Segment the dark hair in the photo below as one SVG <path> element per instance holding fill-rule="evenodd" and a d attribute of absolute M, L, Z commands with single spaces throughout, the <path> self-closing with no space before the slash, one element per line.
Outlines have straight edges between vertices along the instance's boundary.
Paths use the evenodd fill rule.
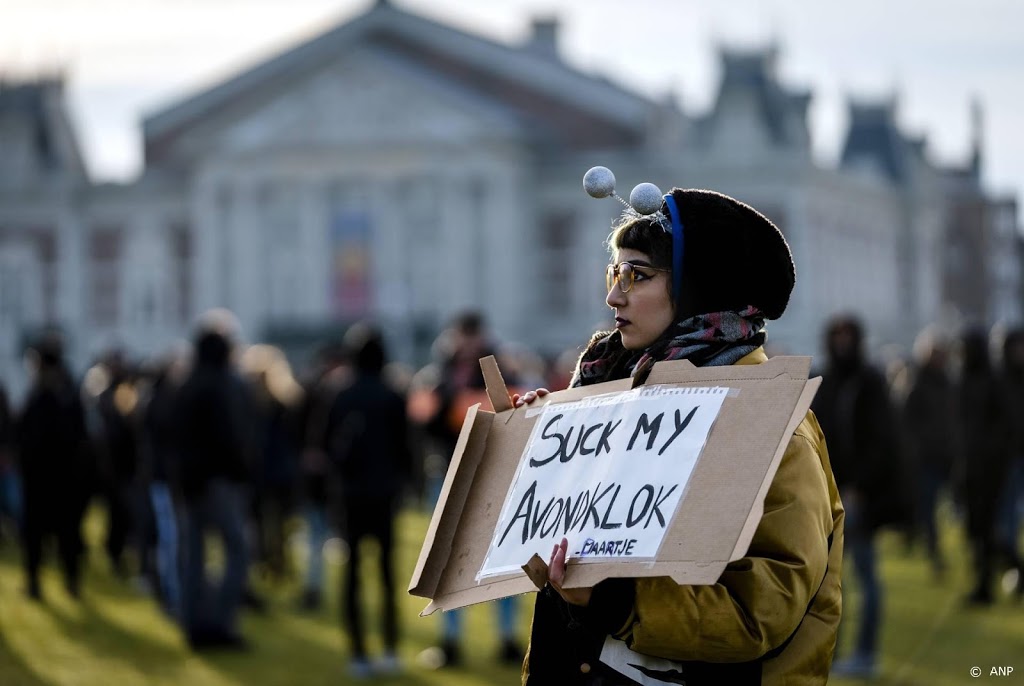
<path fill-rule="evenodd" d="M 485 325 L 483 313 L 475 311 L 467 311 L 457 316 L 453 321 L 453 325 L 456 330 L 465 335 L 472 336 L 479 335 L 483 330 Z"/>
<path fill-rule="evenodd" d="M 858 316 L 847 314 L 840 314 L 832 317 L 828 322 L 826 328 L 826 338 L 830 338 L 841 333 L 849 333 L 856 341 L 861 342 L 864 337 L 864 330 L 863 325 Z"/>
<path fill-rule="evenodd" d="M 1010 350 L 1014 347 L 1024 342 L 1024 328 L 1015 327 L 1008 330 L 1003 341 L 1004 356 Z"/>
<path fill-rule="evenodd" d="M 31 346 L 38 358 L 39 363 L 41 367 L 59 367 L 63 365 L 64 361 L 64 342 L 63 337 L 59 331 L 55 330 L 47 330 L 42 333 Z"/>
<path fill-rule="evenodd" d="M 1024 369 L 1024 360 L 1019 357 L 1018 350 L 1024 343 L 1024 329 L 1017 327 L 1013 327 L 1007 332 L 1003 342 L 1002 357 L 1002 362 L 1005 368 L 1012 374 L 1016 376 L 1020 374 Z"/>
<path fill-rule="evenodd" d="M 360 372 L 373 375 L 380 374 L 386 363 L 386 351 L 382 333 L 375 327 L 367 323 L 361 322 L 352 325 L 345 334 L 343 342 L 356 367 Z"/>
<path fill-rule="evenodd" d="M 659 224 L 646 218 L 625 216 L 613 229 L 609 242 L 610 247 L 614 250 L 631 249 L 644 253 L 650 258 L 652 266 L 663 269 L 672 269 L 672 237 L 670 233 L 665 232 Z"/>
<path fill-rule="evenodd" d="M 197 364 L 219 368 L 227 366 L 230 360 L 232 349 L 231 343 L 227 337 L 218 331 L 207 330 L 199 333 L 195 342 L 195 352 Z"/>
<path fill-rule="evenodd" d="M 990 343 L 989 332 L 983 327 L 979 325 L 969 325 L 963 332 L 961 336 L 962 367 L 965 372 L 988 372 L 991 368 Z"/>
<path fill-rule="evenodd" d="M 842 334 L 849 335 L 852 348 L 858 358 L 862 355 L 865 335 L 864 327 L 858 316 L 850 314 L 839 314 L 832 317 L 827 323 L 824 331 L 826 348 L 831 350 L 833 339 Z"/>
<path fill-rule="evenodd" d="M 650 220 L 626 215 L 614 229 L 609 240 L 609 246 L 616 251 L 623 249 L 637 250 L 647 255 L 653 267 L 670 270 L 665 281 L 667 294 L 672 298 L 672 235 L 663 230 L 660 225 Z M 676 310 L 679 315 L 678 303 Z"/>

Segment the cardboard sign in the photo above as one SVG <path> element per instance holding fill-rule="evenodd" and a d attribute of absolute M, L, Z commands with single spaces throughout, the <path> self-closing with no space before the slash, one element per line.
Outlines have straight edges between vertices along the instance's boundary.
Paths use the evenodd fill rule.
<path fill-rule="evenodd" d="M 729 562 L 744 556 L 762 515 L 764 499 L 789 440 L 806 413 L 821 379 L 808 380 L 810 357 L 776 357 L 762 364 L 696 368 L 687 361 L 659 362 L 653 367 L 645 385 L 675 388 L 722 388 L 717 416 L 709 420 L 702 451 L 695 443 L 686 450 L 696 460 L 686 481 L 677 476 L 679 497 L 671 517 L 667 500 L 658 507 L 668 526 L 644 542 L 656 551 L 653 555 L 629 556 L 608 552 L 608 540 L 622 540 L 624 536 L 605 537 L 605 555 L 585 562 L 586 533 L 571 526 L 567 535 L 572 552 L 581 553 L 567 564 L 565 588 L 591 587 L 605 578 L 668 576 L 681 584 L 712 584 Z M 410 584 L 410 593 L 431 600 L 423 614 L 533 591 L 543 583 L 554 530 L 550 531 L 539 558 L 515 560 L 519 553 L 532 554 L 529 548 L 498 558 L 492 544 L 501 538 L 500 523 L 514 517 L 532 481 L 521 474 L 521 459 L 542 461 L 556 449 L 549 438 L 533 443 L 536 427 L 558 405 L 628 393 L 643 397 L 627 379 L 553 393 L 527 407 L 513 408 L 493 357 L 481 361 L 494 413 L 473 406 L 468 412 Z M 657 453 L 675 430 L 675 407 L 667 407 L 651 450 L 645 450 L 649 436 L 642 428 L 630 453 L 624 430 L 628 418 L 608 439 L 608 449 L 625 438 L 625 466 L 610 467 L 617 476 L 633 467 L 639 480 L 649 475 L 636 467 L 638 446 L 643 442 L 644 453 Z M 635 500 L 634 519 L 645 500 L 638 487 L 629 493 L 624 485 L 607 522 L 616 523 L 617 512 L 629 517 L 629 505 Z M 662 457 L 676 450 L 673 446 L 692 429 L 695 437 L 698 411 Z M 518 519 L 506 538 L 522 542 L 522 518 Z M 596 453 L 584 456 L 596 460 L 597 430 L 583 444 Z M 583 487 L 559 495 L 577 498 Z M 554 486 L 540 506 L 542 513 L 554 491 Z M 569 425 L 549 428 L 567 434 Z M 601 501 L 602 515 L 611 493 Z M 667 476 L 669 469 L 649 473 Z M 573 418 L 590 414 L 580 409 Z M 595 410 L 605 406 L 590 400 Z M 653 514 L 649 528 L 658 525 Z M 634 430 L 640 418 L 633 414 Z"/>
<path fill-rule="evenodd" d="M 585 561 L 612 558 L 654 558 L 728 390 L 723 387 L 682 388 L 658 385 L 566 403 L 549 403 L 540 411 L 499 518 L 479 579 L 517 572 L 534 554 L 545 555 L 565 535 L 575 541 L 567 556 Z"/>

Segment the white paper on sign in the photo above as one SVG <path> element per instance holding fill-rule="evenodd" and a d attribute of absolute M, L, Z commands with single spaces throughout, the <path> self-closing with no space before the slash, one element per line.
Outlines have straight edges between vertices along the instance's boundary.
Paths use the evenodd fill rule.
<path fill-rule="evenodd" d="M 653 558 L 658 550 L 729 389 L 722 387 L 687 388 L 653 385 L 615 394 L 589 397 L 578 402 L 547 405 L 536 420 L 507 496 L 478 579 L 516 572 L 536 553 L 547 561 L 553 545 L 565 537 L 569 540 L 568 558 L 589 559 Z"/>

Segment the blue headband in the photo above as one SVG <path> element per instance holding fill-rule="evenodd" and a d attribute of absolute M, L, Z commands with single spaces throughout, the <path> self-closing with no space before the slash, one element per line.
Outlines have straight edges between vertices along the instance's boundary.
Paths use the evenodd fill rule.
<path fill-rule="evenodd" d="M 678 307 L 681 290 L 684 248 L 684 234 L 679 211 L 676 203 L 671 193 L 664 195 L 672 225 L 672 242 L 673 258 L 672 267 L 673 289 L 673 303 Z"/>

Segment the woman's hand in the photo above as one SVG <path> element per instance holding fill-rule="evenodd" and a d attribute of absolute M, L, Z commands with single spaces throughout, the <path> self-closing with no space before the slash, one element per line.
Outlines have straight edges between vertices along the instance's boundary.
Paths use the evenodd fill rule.
<path fill-rule="evenodd" d="M 539 388 L 534 391 L 530 391 L 521 396 L 517 393 L 512 395 L 512 400 L 514 407 L 519 407 L 530 404 L 539 398 L 546 396 L 549 392 L 547 388 Z"/>
<path fill-rule="evenodd" d="M 563 589 L 561 585 L 565 577 L 567 549 L 568 545 L 567 539 L 563 538 L 560 543 L 554 546 L 549 563 L 548 577 L 549 583 L 561 596 L 567 602 L 574 605 L 587 606 L 591 600 L 592 588 Z"/>

